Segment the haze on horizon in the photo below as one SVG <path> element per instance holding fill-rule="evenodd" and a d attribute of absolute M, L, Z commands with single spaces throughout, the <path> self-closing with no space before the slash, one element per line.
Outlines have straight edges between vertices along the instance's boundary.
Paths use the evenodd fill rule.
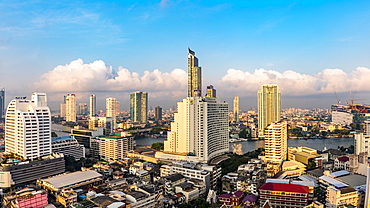
<path fill-rule="evenodd" d="M 370 80 L 370 61 L 368 57 L 370 50 L 369 32 L 370 28 L 370 2 L 366 1 L 260 1 L 191 1 L 170 0 L 154 1 L 72 1 L 31 2 L 3 0 L 0 4 L 1 11 L 0 16 L 0 86 L 6 88 L 7 103 L 15 96 L 29 96 L 32 91 L 47 92 L 51 110 L 57 110 L 66 93 L 76 93 L 78 102 L 88 102 L 88 94 L 97 94 L 98 109 L 104 109 L 105 97 L 116 97 L 121 103 L 121 109 L 129 109 L 129 92 L 140 91 L 149 92 L 149 106 L 161 106 L 165 109 L 171 108 L 186 96 L 187 78 L 187 46 L 195 51 L 203 72 L 203 96 L 207 85 L 213 85 L 217 91 L 217 95 L 230 104 L 234 96 L 240 96 L 240 109 L 246 110 L 257 106 L 256 94 L 260 84 L 278 84 L 282 93 L 282 107 L 311 108 L 317 107 L 326 108 L 337 101 L 334 94 L 335 90 L 343 104 L 348 99 L 366 99 L 359 102 L 369 104 L 368 80 Z"/>

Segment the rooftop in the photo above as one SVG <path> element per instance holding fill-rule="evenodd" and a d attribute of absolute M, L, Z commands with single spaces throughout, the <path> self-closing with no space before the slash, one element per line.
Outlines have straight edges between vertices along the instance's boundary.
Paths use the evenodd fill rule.
<path fill-rule="evenodd" d="M 264 183 L 259 189 L 259 190 L 276 191 L 295 193 L 303 193 L 308 194 L 309 190 L 309 188 L 305 186 L 293 184 L 289 184 L 273 183 Z"/>
<path fill-rule="evenodd" d="M 61 188 L 66 187 L 85 181 L 101 177 L 103 176 L 95 171 L 89 170 L 87 171 L 80 171 L 62 175 L 55 176 L 50 178 L 44 179 L 42 180 L 48 182 L 57 188 Z"/>
<path fill-rule="evenodd" d="M 353 175 L 349 175 L 338 177 L 337 179 L 353 187 L 357 186 L 366 185 L 366 179 L 367 177 L 362 175 L 356 174 L 351 174 Z"/>
<path fill-rule="evenodd" d="M 342 171 L 338 171 L 330 173 L 330 176 L 334 178 L 346 175 L 348 175 L 351 173 L 345 170 L 340 170 Z"/>
<path fill-rule="evenodd" d="M 348 185 L 333 178 L 328 176 L 322 176 L 318 179 L 320 179 L 338 188 L 347 187 L 348 187 Z"/>

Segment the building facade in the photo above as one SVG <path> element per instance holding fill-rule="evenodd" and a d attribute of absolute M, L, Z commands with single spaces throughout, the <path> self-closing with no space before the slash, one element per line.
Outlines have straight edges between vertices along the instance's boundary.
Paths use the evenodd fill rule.
<path fill-rule="evenodd" d="M 162 120 L 162 108 L 160 106 L 156 106 L 158 107 L 155 107 L 155 121 L 157 122 Z"/>
<path fill-rule="evenodd" d="M 271 123 L 275 122 L 280 121 L 281 117 L 280 115 L 281 111 L 281 107 L 280 90 L 277 85 L 261 85 L 259 90 L 258 93 L 258 123 L 259 137 L 263 137 L 264 135 L 265 128 L 269 126 Z"/>
<path fill-rule="evenodd" d="M 174 114 L 174 122 L 171 123 L 171 130 L 168 134 L 168 138 L 164 143 L 164 152 L 176 153 L 193 156 L 199 161 L 203 162 L 207 162 L 218 156 L 226 153 L 229 151 L 228 130 L 228 104 L 224 102 L 221 102 L 219 98 L 197 97 L 189 97 L 182 100 L 184 101 L 178 103 L 178 112 Z"/>
<path fill-rule="evenodd" d="M 122 135 L 119 133 L 115 133 L 115 135 L 99 137 L 100 141 L 100 154 L 101 158 L 108 161 L 111 160 L 120 160 L 126 157 L 126 153 L 134 149 L 134 137 L 130 135 Z"/>
<path fill-rule="evenodd" d="M 61 137 L 56 137 L 52 138 L 52 152 L 55 153 L 61 153 L 64 155 L 69 156 L 73 156 L 77 161 L 80 160 L 81 157 L 85 157 L 85 150 L 84 146 L 79 144 L 78 141 L 73 137 L 75 136 L 63 136 Z"/>
<path fill-rule="evenodd" d="M 65 119 L 66 121 L 75 122 L 77 121 L 76 112 L 76 95 L 74 94 L 68 94 L 65 98 L 65 104 L 66 112 Z"/>
<path fill-rule="evenodd" d="M 214 89 L 213 85 L 209 85 L 211 86 L 207 86 L 206 98 L 207 97 L 216 97 L 216 89 Z"/>
<path fill-rule="evenodd" d="M 202 71 L 201 67 L 198 66 L 198 59 L 195 55 L 195 52 L 188 48 L 188 97 L 199 97 L 203 94 L 201 94 L 202 86 L 202 76 L 201 78 Z"/>
<path fill-rule="evenodd" d="M 279 122 L 273 123 L 268 126 L 265 131 L 265 161 L 267 161 L 275 163 L 280 163 L 285 160 L 287 159 L 287 124 L 284 120 L 283 122 Z"/>
<path fill-rule="evenodd" d="M 90 118 L 94 116 L 96 116 L 96 95 L 90 95 L 89 104 L 89 116 Z"/>
<path fill-rule="evenodd" d="M 112 119 L 113 125 L 113 129 L 117 128 L 116 127 L 116 116 L 117 114 L 116 109 L 117 105 L 116 102 L 116 98 L 115 98 L 109 97 L 111 98 L 106 98 L 106 117 L 111 117 Z"/>
<path fill-rule="evenodd" d="M 100 117 L 94 116 L 89 118 L 88 123 L 89 127 L 87 127 L 91 130 L 93 130 L 97 128 L 103 128 L 103 134 L 101 135 L 108 135 L 112 133 L 113 133 L 113 119 L 110 117 Z"/>
<path fill-rule="evenodd" d="M 11 101 L 7 109 L 5 128 L 5 151 L 8 153 L 15 153 L 21 156 L 25 159 L 32 159 L 46 155 L 51 155 L 51 119 L 50 110 L 47 105 L 47 98 L 45 93 L 32 93 L 31 100 L 26 100 L 25 97 L 19 97 Z"/>
<path fill-rule="evenodd" d="M 147 123 L 148 111 L 148 94 L 147 92 L 143 92 L 137 91 L 138 92 L 131 93 L 130 96 L 130 111 L 131 121 L 134 122 Z"/>
<path fill-rule="evenodd" d="M 0 121 L 3 121 L 3 119 L 5 112 L 4 114 L 5 110 L 5 88 L 1 88 L 3 89 L 0 89 Z"/>
<path fill-rule="evenodd" d="M 234 123 L 238 123 L 239 121 L 239 98 L 240 97 L 236 96 L 235 95 L 233 104 L 234 106 L 233 110 L 234 112 Z"/>

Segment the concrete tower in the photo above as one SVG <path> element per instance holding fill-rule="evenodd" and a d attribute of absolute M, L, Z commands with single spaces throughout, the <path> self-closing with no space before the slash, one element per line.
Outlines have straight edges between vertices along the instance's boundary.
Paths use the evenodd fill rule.
<path fill-rule="evenodd" d="M 76 122 L 76 95 L 74 94 L 68 94 L 65 98 L 65 104 L 66 113 L 65 120 L 67 121 Z"/>
<path fill-rule="evenodd" d="M 259 90 L 258 93 L 258 123 L 259 137 L 263 137 L 265 128 L 274 122 L 280 121 L 281 117 L 280 114 L 281 110 L 281 106 L 280 91 L 277 85 L 261 85 Z"/>
<path fill-rule="evenodd" d="M 201 67 L 198 66 L 198 59 L 195 55 L 195 54 L 196 53 L 188 48 L 188 97 L 200 97 L 201 95 L 202 83 L 201 85 L 202 80 L 201 73 Z"/>
<path fill-rule="evenodd" d="M 111 98 L 106 98 L 106 117 L 111 117 L 112 119 L 113 125 L 113 129 L 117 128 L 116 127 L 116 114 L 117 116 L 116 109 L 117 105 L 116 102 L 116 98 L 115 98 L 109 97 Z"/>
<path fill-rule="evenodd" d="M 89 111 L 89 114 L 90 118 L 94 116 L 96 116 L 96 96 L 94 95 L 90 95 Z"/>
<path fill-rule="evenodd" d="M 135 122 L 146 123 L 147 123 L 148 107 L 148 94 L 147 92 L 143 92 L 137 91 L 138 92 L 131 93 L 130 96 L 130 111 L 131 121 Z"/>
<path fill-rule="evenodd" d="M 52 150 L 51 143 L 51 118 L 50 111 L 47 105 L 47 98 L 45 93 L 33 93 L 31 99 L 26 101 L 26 97 L 18 97 L 10 102 L 6 112 L 5 135 L 5 151 L 8 153 L 15 153 L 26 159 L 32 159 L 46 155 L 50 155 Z"/>
<path fill-rule="evenodd" d="M 239 98 L 240 97 L 236 96 L 234 98 L 234 104 L 233 102 L 234 106 L 234 110 L 233 108 L 234 112 L 234 123 L 238 123 L 239 121 Z"/>

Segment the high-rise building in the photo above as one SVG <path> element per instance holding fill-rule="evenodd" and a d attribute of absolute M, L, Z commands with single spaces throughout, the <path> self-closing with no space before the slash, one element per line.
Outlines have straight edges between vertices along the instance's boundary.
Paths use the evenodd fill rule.
<path fill-rule="evenodd" d="M 120 112 L 120 102 L 118 101 L 116 101 L 116 116 L 119 116 Z"/>
<path fill-rule="evenodd" d="M 86 102 L 82 103 L 79 103 L 78 106 L 78 115 L 87 115 L 88 111 L 88 107 Z"/>
<path fill-rule="evenodd" d="M 208 86 L 207 85 L 207 90 L 206 97 L 216 97 L 216 89 L 214 89 L 212 85 Z"/>
<path fill-rule="evenodd" d="M 45 93 L 32 93 L 31 100 L 26 100 L 26 97 L 18 97 L 10 102 L 6 112 L 5 135 L 5 151 L 9 153 L 15 153 L 26 159 L 32 159 L 51 154 L 52 147 L 51 146 L 51 118 L 50 111 L 47 105 L 47 98 Z"/>
<path fill-rule="evenodd" d="M 234 107 L 234 123 L 238 123 L 239 121 L 239 97 L 237 96 L 234 97 L 234 103 L 233 101 Z"/>
<path fill-rule="evenodd" d="M 188 48 L 188 97 L 200 97 L 201 95 L 201 91 L 202 87 L 201 83 L 202 83 L 201 71 L 201 67 L 198 66 L 198 59 L 195 55 L 195 52 Z"/>
<path fill-rule="evenodd" d="M 164 143 L 164 151 L 168 152 L 184 154 L 195 156 L 199 162 L 207 162 L 216 157 L 226 153 L 229 151 L 228 130 L 228 104 L 220 101 L 220 98 L 194 97 L 189 97 L 182 100 L 184 101 L 178 103 L 178 112 L 174 114 L 174 122 L 171 123 L 171 130 L 168 134 L 168 139 Z"/>
<path fill-rule="evenodd" d="M 106 98 L 106 117 L 111 117 L 112 119 L 113 125 L 113 129 L 117 128 L 116 127 L 116 106 L 117 108 L 116 102 L 116 98 L 115 98 L 109 97 L 111 98 Z"/>
<path fill-rule="evenodd" d="M 1 88 L 3 89 L 0 89 L 0 122 L 4 121 L 3 120 L 5 109 L 5 88 Z"/>
<path fill-rule="evenodd" d="M 90 118 L 94 116 L 96 116 L 96 96 L 94 95 L 90 95 L 89 111 L 89 116 Z"/>
<path fill-rule="evenodd" d="M 76 116 L 76 95 L 74 94 L 68 94 L 65 98 L 66 110 L 66 114 L 65 119 L 66 121 L 75 122 L 77 121 Z"/>
<path fill-rule="evenodd" d="M 186 159 L 206 163 L 216 157 L 229 152 L 228 117 L 228 104 L 224 102 L 221 102 L 220 98 L 208 97 L 200 97 L 200 79 L 198 83 L 191 82 L 195 79 L 189 79 L 188 88 L 189 93 L 188 97 L 177 103 L 177 113 L 174 114 L 174 122 L 171 123 L 171 130 L 168 134 L 168 138 L 164 143 L 164 153 L 174 153 L 178 155 L 184 155 Z M 197 64 L 198 60 L 194 55 L 195 53 L 189 49 L 189 77 L 194 76 L 194 70 L 200 73 L 196 76 L 201 78 L 200 69 Z M 167 156 L 163 155 L 163 157 L 171 157 Z"/>
<path fill-rule="evenodd" d="M 258 123 L 259 137 L 263 137 L 265 128 L 274 122 L 280 121 L 281 117 L 280 115 L 281 111 L 281 106 L 280 91 L 277 85 L 261 85 L 259 90 L 258 93 Z"/>
<path fill-rule="evenodd" d="M 121 135 L 121 133 L 116 133 L 113 135 L 107 136 L 103 136 L 99 137 L 100 141 L 100 156 L 105 160 L 119 160 L 124 158 L 127 152 L 134 149 L 134 137 L 131 135 Z"/>
<path fill-rule="evenodd" d="M 148 105 L 148 94 L 147 92 L 143 92 L 137 91 L 138 92 L 131 93 L 130 96 L 130 111 L 131 121 L 136 122 L 145 123 L 147 122 L 147 118 L 148 112 L 147 113 Z"/>
<path fill-rule="evenodd" d="M 284 121 L 280 122 L 275 122 L 271 124 L 266 128 L 265 133 L 265 161 L 269 161 L 275 163 L 280 163 L 285 160 L 287 159 L 287 123 Z"/>
<path fill-rule="evenodd" d="M 66 96 L 64 96 L 63 101 L 64 102 L 60 104 L 60 117 L 66 118 L 64 117 L 66 117 Z"/>
<path fill-rule="evenodd" d="M 103 128 L 103 135 L 108 135 L 112 133 L 113 133 L 113 122 L 112 117 L 104 117 L 92 116 L 94 117 L 90 117 L 88 121 L 90 131 L 100 127 Z"/>
<path fill-rule="evenodd" d="M 155 121 L 157 122 L 161 120 L 162 120 L 162 108 L 160 106 L 156 106 L 158 107 L 155 107 Z"/>

